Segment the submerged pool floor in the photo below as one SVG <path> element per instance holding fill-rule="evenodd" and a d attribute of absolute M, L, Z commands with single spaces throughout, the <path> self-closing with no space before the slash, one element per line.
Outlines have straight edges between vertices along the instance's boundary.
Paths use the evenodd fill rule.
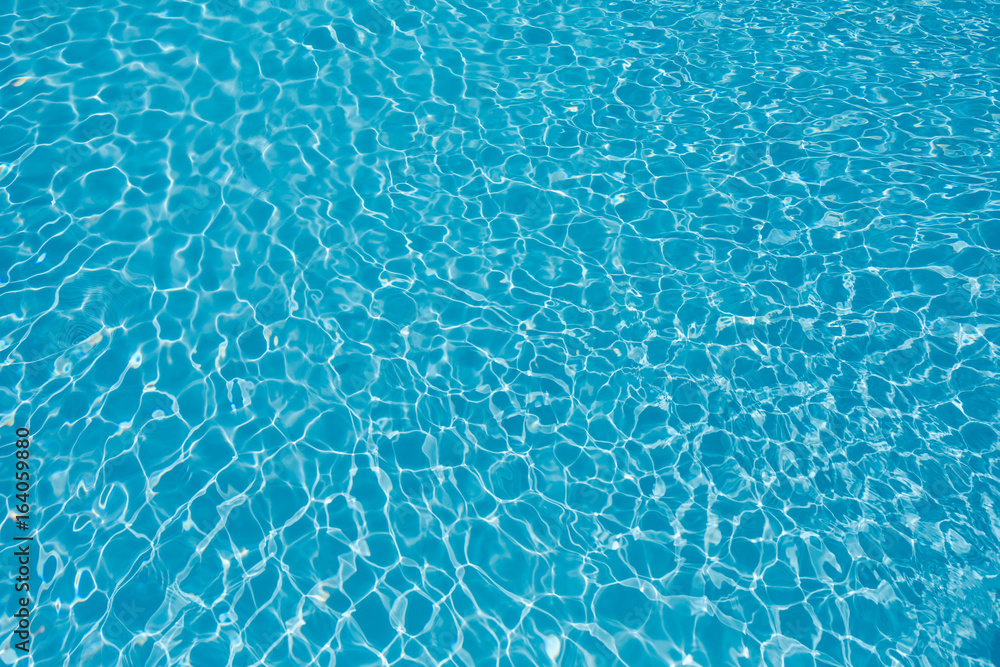
<path fill-rule="evenodd" d="M 16 428 L 31 429 L 31 659 L 37 667 L 486 666 L 987 666 L 1000 664 L 1000 479 L 997 456 L 1000 385 L 1000 5 L 994 0 L 894 2 L 532 2 L 525 0 L 100 2 L 16 1 L 0 18 L 0 403 L 4 479 L 14 479 Z M 13 592 L 4 590 L 0 663 L 22 665 Z M 15 563 L 16 502 L 2 526 L 4 563 Z"/>

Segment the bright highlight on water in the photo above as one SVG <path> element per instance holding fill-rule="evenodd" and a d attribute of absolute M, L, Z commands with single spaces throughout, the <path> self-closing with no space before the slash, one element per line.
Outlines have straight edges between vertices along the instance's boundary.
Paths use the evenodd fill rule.
<path fill-rule="evenodd" d="M 6 9 L 0 88 L 0 462 L 7 506 L 0 531 L 7 574 L 0 638 L 0 665 L 53 666 L 724 667 L 1000 666 L 1000 424 L 1000 161 L 1000 15 L 996 1 L 857 2 L 603 3 L 216 0 L 107 3 L 15 2 Z"/>

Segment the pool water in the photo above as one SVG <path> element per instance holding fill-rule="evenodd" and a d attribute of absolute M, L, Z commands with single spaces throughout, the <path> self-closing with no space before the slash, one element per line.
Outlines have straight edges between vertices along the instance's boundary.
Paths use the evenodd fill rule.
<path fill-rule="evenodd" d="M 15 428 L 32 430 L 34 552 L 31 665 L 120 667 L 383 666 L 1000 666 L 1000 362 L 1000 4 L 996 0 L 643 2 L 213 0 L 197 2 L 15 0 L 0 18 L 0 408 L 4 467 L 13 460 Z M 0 663 L 29 664 L 12 643 L 14 601 L 3 608 Z M 14 524 L 3 521 L 4 563 L 14 562 Z"/>

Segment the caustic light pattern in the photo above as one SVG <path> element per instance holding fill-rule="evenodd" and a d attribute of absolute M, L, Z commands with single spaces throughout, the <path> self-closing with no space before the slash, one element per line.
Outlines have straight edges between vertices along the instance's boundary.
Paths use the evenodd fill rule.
<path fill-rule="evenodd" d="M 998 477 L 1000 205 L 1000 6 L 994 0 L 649 2 L 211 0 L 203 2 L 13 0 L 0 19 L 0 408 L 4 461 L 11 461 L 15 428 L 31 427 L 34 469 L 33 665 L 129 667 L 374 666 L 987 666 L 1000 664 Z M 11 643 L 13 606 L 0 620 L 0 662 L 27 664 Z"/>

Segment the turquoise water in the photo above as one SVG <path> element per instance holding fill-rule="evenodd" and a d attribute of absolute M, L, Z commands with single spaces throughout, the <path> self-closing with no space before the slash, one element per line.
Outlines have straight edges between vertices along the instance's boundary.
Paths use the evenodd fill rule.
<path fill-rule="evenodd" d="M 639 3 L 456 2 L 75 2 L 17 0 L 0 19 L 0 409 L 4 470 L 12 471 L 14 428 L 30 426 L 34 469 L 33 664 L 124 666 L 451 666 L 1000 665 L 1000 479 L 997 454 L 1000 236 L 1000 5 L 996 1 Z M 13 604 L 5 587 L 0 663 L 27 665 L 11 645 Z M 4 566 L 12 570 L 14 525 L 3 521 Z"/>

